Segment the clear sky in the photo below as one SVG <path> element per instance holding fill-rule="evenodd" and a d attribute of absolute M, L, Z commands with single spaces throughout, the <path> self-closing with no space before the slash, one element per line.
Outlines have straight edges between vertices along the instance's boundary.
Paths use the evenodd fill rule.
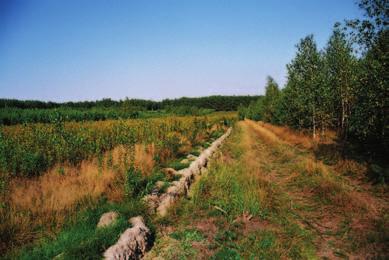
<path fill-rule="evenodd" d="M 286 65 L 294 56 L 296 43 L 303 37 L 312 32 L 320 48 L 324 46 L 335 22 L 361 16 L 354 0 L 266 0 L 262 1 L 180 0 L 40 0 L 0 0 L 0 98 L 33 99 L 59 101 L 93 100 L 108 97 L 115 99 L 131 98 L 160 99 L 187 96 L 263 94 L 266 76 L 271 74 L 282 86 L 285 82 Z"/>

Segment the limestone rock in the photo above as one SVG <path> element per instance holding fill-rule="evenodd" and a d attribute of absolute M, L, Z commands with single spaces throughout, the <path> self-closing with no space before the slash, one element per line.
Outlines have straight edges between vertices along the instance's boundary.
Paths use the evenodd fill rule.
<path fill-rule="evenodd" d="M 113 211 L 105 213 L 100 217 L 100 219 L 97 225 L 98 228 L 105 227 L 106 227 L 114 223 L 117 219 L 119 215 L 117 212 Z"/>
<path fill-rule="evenodd" d="M 184 159 L 179 162 L 182 164 L 186 164 L 190 163 L 189 159 Z"/>
<path fill-rule="evenodd" d="M 158 195 L 153 194 L 149 194 L 144 197 L 143 200 L 147 206 L 149 210 L 149 213 L 153 214 L 158 206 L 159 206 L 159 199 Z"/>
<path fill-rule="evenodd" d="M 137 259 L 141 259 L 142 257 L 149 248 L 150 247 L 151 233 L 148 227 L 146 226 L 142 217 L 138 216 L 130 219 L 130 222 L 133 226 L 124 231 L 117 242 L 117 243 L 107 249 L 104 253 L 104 259 L 111 260 Z"/>
<path fill-rule="evenodd" d="M 189 154 L 188 156 L 187 154 L 187 159 L 191 161 L 197 160 L 196 159 L 197 157 L 191 154 Z"/>

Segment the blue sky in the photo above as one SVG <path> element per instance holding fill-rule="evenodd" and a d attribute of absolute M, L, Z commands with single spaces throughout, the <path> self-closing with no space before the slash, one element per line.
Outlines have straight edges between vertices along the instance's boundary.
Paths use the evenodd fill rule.
<path fill-rule="evenodd" d="M 319 47 L 323 47 L 330 36 L 333 24 L 346 18 L 355 18 L 361 14 L 353 0 L 276 0 L 268 1 L 164 0 L 80 0 L 0 0 L 0 98 L 34 99 L 57 101 L 93 100 L 108 97 L 115 99 L 132 98 L 160 99 L 187 96 L 203 96 L 216 94 L 231 95 L 263 94 L 266 76 L 271 74 L 282 86 L 285 82 L 286 65 L 294 56 L 296 43 L 307 34 L 313 33 Z"/>

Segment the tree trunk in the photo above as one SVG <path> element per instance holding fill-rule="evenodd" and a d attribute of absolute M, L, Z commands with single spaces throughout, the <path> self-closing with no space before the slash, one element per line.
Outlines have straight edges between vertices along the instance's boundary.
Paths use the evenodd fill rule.
<path fill-rule="evenodd" d="M 316 123 L 315 112 L 315 108 L 313 108 L 312 122 L 313 124 L 313 137 L 315 140 L 316 136 Z"/>

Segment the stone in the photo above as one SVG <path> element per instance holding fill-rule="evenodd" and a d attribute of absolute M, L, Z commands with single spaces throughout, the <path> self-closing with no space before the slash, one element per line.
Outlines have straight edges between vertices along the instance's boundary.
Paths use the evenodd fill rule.
<path fill-rule="evenodd" d="M 179 162 L 182 164 L 186 164 L 190 163 L 189 159 L 184 159 Z"/>
<path fill-rule="evenodd" d="M 163 181 L 157 181 L 155 184 L 155 188 L 159 191 L 165 186 L 165 182 Z"/>
<path fill-rule="evenodd" d="M 141 259 L 142 257 L 149 248 L 151 244 L 151 233 L 148 227 L 146 226 L 142 217 L 138 216 L 130 219 L 130 223 L 132 224 L 132 227 L 125 230 L 121 235 L 117 243 L 107 249 L 104 253 L 104 259 L 111 260 L 137 259 Z"/>
<path fill-rule="evenodd" d="M 105 213 L 100 217 L 99 223 L 98 221 L 97 228 L 99 228 L 106 227 L 114 223 L 117 219 L 119 215 L 117 212 L 113 211 Z"/>
<path fill-rule="evenodd" d="M 159 206 L 159 199 L 158 195 L 152 194 L 150 194 L 143 197 L 143 200 L 147 206 L 149 210 L 149 213 L 153 214 L 158 206 Z"/>
<path fill-rule="evenodd" d="M 189 154 L 188 156 L 187 154 L 187 159 L 191 161 L 197 160 L 196 159 L 197 157 L 191 154 Z"/>

